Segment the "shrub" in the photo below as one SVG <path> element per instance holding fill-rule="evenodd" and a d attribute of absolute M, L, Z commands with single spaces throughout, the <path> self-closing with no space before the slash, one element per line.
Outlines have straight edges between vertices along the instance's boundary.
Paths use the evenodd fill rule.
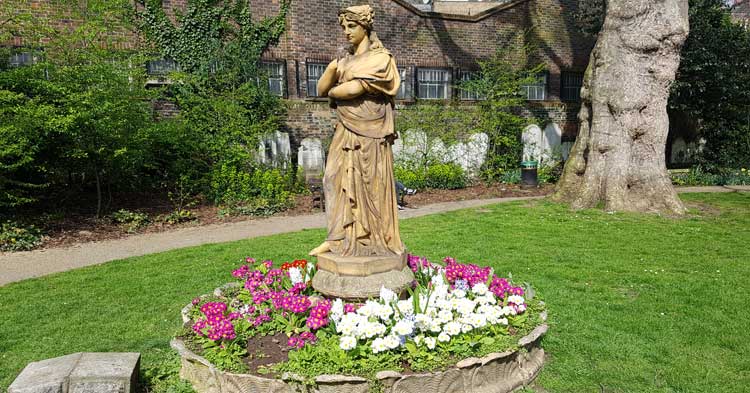
<path fill-rule="evenodd" d="M 708 171 L 699 165 L 686 171 L 678 172 L 677 171 L 671 172 L 672 184 L 680 186 L 703 186 L 726 185 L 750 185 L 750 172 L 746 168 L 736 169 L 720 169 L 712 171 Z"/>
<path fill-rule="evenodd" d="M 462 167 L 456 164 L 450 163 L 446 164 L 439 164 L 428 167 L 425 180 L 427 187 L 439 189 L 456 189 L 465 188 L 467 183 L 467 179 Z"/>
<path fill-rule="evenodd" d="M 33 226 L 25 226 L 12 221 L 7 221 L 0 225 L 0 251 L 21 251 L 30 250 L 39 246 L 42 242 L 41 238 L 42 234 L 40 230 Z"/>
<path fill-rule="evenodd" d="M 120 209 L 112 214 L 112 220 L 120 225 L 126 232 L 130 233 L 134 233 L 139 229 L 147 225 L 150 221 L 147 213 L 135 212 L 124 209 Z"/>
<path fill-rule="evenodd" d="M 413 189 L 422 189 L 426 187 L 426 181 L 425 176 L 426 174 L 424 170 L 415 170 L 400 166 L 394 168 L 395 179 L 401 182 L 405 187 Z"/>

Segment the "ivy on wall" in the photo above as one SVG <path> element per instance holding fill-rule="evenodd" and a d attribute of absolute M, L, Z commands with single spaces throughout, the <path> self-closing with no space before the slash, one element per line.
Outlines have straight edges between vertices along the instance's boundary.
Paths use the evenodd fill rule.
<path fill-rule="evenodd" d="M 205 73 L 216 74 L 234 77 L 242 81 L 248 81 L 256 77 L 258 62 L 263 52 L 270 46 L 278 42 L 286 27 L 286 17 L 289 10 L 290 0 L 281 0 L 279 13 L 273 17 L 254 22 L 247 0 L 195 0 L 189 1 L 185 12 L 177 15 L 175 24 L 164 11 L 161 0 L 141 0 L 142 9 L 137 13 L 137 23 L 139 28 L 159 49 L 163 55 L 176 61 L 183 71 L 191 73 Z"/>

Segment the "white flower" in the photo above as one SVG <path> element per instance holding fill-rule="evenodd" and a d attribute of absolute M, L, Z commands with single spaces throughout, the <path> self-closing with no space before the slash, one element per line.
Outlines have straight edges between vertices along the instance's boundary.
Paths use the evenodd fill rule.
<path fill-rule="evenodd" d="M 343 315 L 340 321 L 336 323 L 336 331 L 344 335 L 355 335 L 358 330 L 358 326 L 365 317 L 359 315 L 354 313 L 350 313 Z"/>
<path fill-rule="evenodd" d="M 402 320 L 397 322 L 395 326 L 392 328 L 392 332 L 402 336 L 411 335 L 414 329 L 414 322 L 407 320 Z"/>
<path fill-rule="evenodd" d="M 373 353 L 377 353 L 385 351 L 388 349 L 387 345 L 385 344 L 385 340 L 382 338 L 377 338 L 372 342 L 371 346 Z"/>
<path fill-rule="evenodd" d="M 501 315 L 507 316 L 508 315 L 515 315 L 515 310 L 508 306 L 504 306 L 501 310 Z"/>
<path fill-rule="evenodd" d="M 289 276 L 292 283 L 292 284 L 296 284 L 304 282 L 303 281 L 302 273 L 300 269 L 296 267 L 292 267 L 288 269 Z"/>
<path fill-rule="evenodd" d="M 394 349 L 400 346 L 400 340 L 398 336 L 390 335 L 385 337 L 384 342 L 386 346 L 390 349 Z"/>
<path fill-rule="evenodd" d="M 380 293 L 380 299 L 385 302 L 388 303 L 398 300 L 398 295 L 393 291 L 383 286 L 381 286 Z"/>
<path fill-rule="evenodd" d="M 445 310 L 451 310 L 452 306 L 450 301 L 444 298 L 440 298 L 435 301 L 435 307 Z"/>
<path fill-rule="evenodd" d="M 446 283 L 442 274 L 438 271 L 431 279 L 431 282 L 434 288 L 445 287 L 447 287 L 447 283 Z"/>
<path fill-rule="evenodd" d="M 434 319 L 432 320 L 431 320 L 429 325 L 428 328 L 430 332 L 436 333 L 441 332 L 442 328 L 440 322 Z"/>
<path fill-rule="evenodd" d="M 473 301 L 467 298 L 463 298 L 462 300 L 461 298 L 457 308 L 456 309 L 460 314 L 467 315 L 471 313 L 473 313 L 474 309 L 476 306 L 476 302 Z"/>
<path fill-rule="evenodd" d="M 454 297 L 459 298 L 464 298 L 466 295 L 466 291 L 465 291 L 461 289 L 456 289 L 451 292 Z"/>
<path fill-rule="evenodd" d="M 467 333 L 473 330 L 473 326 L 469 324 L 462 324 L 461 327 L 461 332 L 463 333 Z"/>
<path fill-rule="evenodd" d="M 425 337 L 424 340 L 425 343 L 429 350 L 430 349 L 434 349 L 436 345 L 436 339 L 433 337 Z"/>
<path fill-rule="evenodd" d="M 357 344 L 357 340 L 354 337 L 350 336 L 343 336 L 340 338 L 340 342 L 339 347 L 343 350 L 347 351 L 355 348 Z"/>
<path fill-rule="evenodd" d="M 380 305 L 379 306 L 375 311 L 375 313 L 382 321 L 387 322 L 389 321 L 391 316 L 394 312 L 390 305 Z"/>
<path fill-rule="evenodd" d="M 440 323 L 444 324 L 449 322 L 453 320 L 453 315 L 452 311 L 448 310 L 442 310 L 438 312 L 437 319 Z"/>
<path fill-rule="evenodd" d="M 369 317 L 375 315 L 376 310 L 379 308 L 380 304 L 374 301 L 370 300 L 366 301 L 366 303 L 356 310 L 357 314 L 367 317 Z"/>
<path fill-rule="evenodd" d="M 407 300 L 399 300 L 397 303 L 397 307 L 401 314 L 406 315 L 413 315 L 414 313 L 413 302 L 411 298 Z"/>
<path fill-rule="evenodd" d="M 498 323 L 504 325 L 508 325 L 508 321 L 507 318 L 502 318 L 498 320 Z"/>
<path fill-rule="evenodd" d="M 457 322 L 453 321 L 452 321 L 448 323 L 443 327 L 443 331 L 449 335 L 453 336 L 457 335 L 462 332 L 461 331 L 461 324 Z"/>
<path fill-rule="evenodd" d="M 417 327 L 424 330 L 424 329 L 428 329 L 428 328 L 432 321 L 431 317 L 425 314 L 419 314 L 415 315 L 415 323 Z"/>
<path fill-rule="evenodd" d="M 488 288 L 486 284 L 482 283 L 476 283 L 471 289 L 473 293 L 480 296 L 484 295 L 488 292 Z"/>
<path fill-rule="evenodd" d="M 340 298 L 336 298 L 332 303 L 330 314 L 331 314 L 331 319 L 335 322 L 336 322 L 340 321 L 344 314 L 344 304 L 343 302 Z"/>
<path fill-rule="evenodd" d="M 437 340 L 441 342 L 446 342 L 450 341 L 450 335 L 449 335 L 445 332 L 443 332 L 439 334 Z"/>
<path fill-rule="evenodd" d="M 513 295 L 508 297 L 508 302 L 511 303 L 518 305 L 521 305 L 525 303 L 524 297 L 516 295 Z"/>
<path fill-rule="evenodd" d="M 478 303 L 483 304 L 496 304 L 497 300 L 492 292 L 488 292 L 481 296 L 477 296 L 475 299 Z"/>
<path fill-rule="evenodd" d="M 483 327 L 487 325 L 487 320 L 486 316 L 482 314 L 477 314 L 476 313 L 468 315 L 469 323 L 475 328 L 479 328 Z"/>
<path fill-rule="evenodd" d="M 525 304 L 521 304 L 517 306 L 517 308 L 519 313 L 523 313 L 526 309 L 526 305 Z"/>
<path fill-rule="evenodd" d="M 422 335 L 418 335 L 414 337 L 414 342 L 418 345 L 420 345 L 424 339 L 425 337 Z"/>

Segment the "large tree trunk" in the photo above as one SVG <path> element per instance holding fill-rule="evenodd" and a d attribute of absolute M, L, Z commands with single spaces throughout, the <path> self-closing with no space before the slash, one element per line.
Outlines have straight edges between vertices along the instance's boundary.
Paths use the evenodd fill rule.
<path fill-rule="evenodd" d="M 685 210 L 672 185 L 666 169 L 665 151 L 669 122 L 666 109 L 670 85 L 674 80 L 679 64 L 681 48 L 688 34 L 688 0 L 608 0 L 605 21 L 590 60 L 581 94 L 582 106 L 579 115 L 581 126 L 553 199 L 570 203 L 574 209 L 591 208 L 603 201 L 605 210 L 618 211 L 658 212 L 681 215 Z"/>

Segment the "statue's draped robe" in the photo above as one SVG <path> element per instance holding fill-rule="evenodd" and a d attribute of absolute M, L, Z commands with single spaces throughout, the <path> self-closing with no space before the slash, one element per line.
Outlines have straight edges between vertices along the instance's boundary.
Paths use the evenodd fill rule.
<path fill-rule="evenodd" d="M 400 84 L 400 78 L 394 59 L 385 48 L 377 48 L 358 55 L 350 55 L 339 61 L 337 71 L 340 83 L 357 80 L 367 93 L 354 99 L 335 102 L 338 122 L 329 151 L 324 179 L 328 227 L 327 239 L 334 253 L 349 256 L 400 255 L 405 251 L 399 234 L 397 202 L 393 170 L 392 144 L 395 139 L 393 97 L 397 94 Z"/>

